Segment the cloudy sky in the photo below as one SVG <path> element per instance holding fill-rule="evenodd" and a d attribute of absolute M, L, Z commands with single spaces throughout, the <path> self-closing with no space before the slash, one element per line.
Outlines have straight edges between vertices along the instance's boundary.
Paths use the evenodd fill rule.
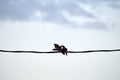
<path fill-rule="evenodd" d="M 7 50 L 28 50 L 47 51 L 51 51 L 55 42 L 59 44 L 64 45 L 70 50 L 76 50 L 80 51 L 80 50 L 103 49 L 115 49 L 120 48 L 120 0 L 0 0 L 0 49 Z M 12 54 L 4 53 L 0 52 L 0 80 L 120 80 L 120 52 L 101 53 L 81 54 L 70 54 L 69 53 L 67 57 L 60 54 L 19 54 Z"/>

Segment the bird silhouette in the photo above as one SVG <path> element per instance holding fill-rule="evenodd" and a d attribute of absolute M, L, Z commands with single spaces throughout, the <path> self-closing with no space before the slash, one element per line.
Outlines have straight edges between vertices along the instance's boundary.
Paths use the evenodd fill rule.
<path fill-rule="evenodd" d="M 54 47 L 56 47 L 52 50 L 58 50 L 62 48 L 58 45 L 60 44 L 54 44 Z"/>
<path fill-rule="evenodd" d="M 63 54 L 64 55 L 68 56 L 67 55 L 67 48 L 63 45 L 61 46 L 59 47 L 61 47 L 61 51 Z"/>
<path fill-rule="evenodd" d="M 52 50 L 57 50 L 57 51 L 62 53 L 62 54 L 67 56 L 67 48 L 63 45 L 59 46 L 59 44 L 54 44 L 54 47 L 56 47 Z"/>

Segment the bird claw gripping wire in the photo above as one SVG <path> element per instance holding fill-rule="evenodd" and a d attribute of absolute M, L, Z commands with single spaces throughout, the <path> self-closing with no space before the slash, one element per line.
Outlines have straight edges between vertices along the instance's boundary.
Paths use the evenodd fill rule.
<path fill-rule="evenodd" d="M 57 51 L 62 53 L 62 54 L 67 56 L 67 48 L 63 45 L 59 46 L 59 44 L 54 44 L 54 47 L 56 47 L 52 50 L 57 50 Z"/>

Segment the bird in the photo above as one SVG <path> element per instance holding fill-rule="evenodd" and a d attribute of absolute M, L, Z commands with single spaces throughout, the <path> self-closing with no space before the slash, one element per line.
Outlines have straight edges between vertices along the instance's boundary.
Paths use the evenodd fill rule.
<path fill-rule="evenodd" d="M 54 47 L 56 47 L 52 50 L 59 50 L 61 47 L 60 48 L 59 44 L 54 44 Z"/>
<path fill-rule="evenodd" d="M 63 44 L 61 47 L 61 51 L 63 54 L 64 55 L 68 56 L 67 55 L 67 49 Z"/>
<path fill-rule="evenodd" d="M 63 45 L 59 46 L 59 44 L 54 44 L 54 47 L 56 47 L 52 50 L 57 50 L 57 51 L 62 53 L 62 54 L 67 56 L 67 48 Z"/>

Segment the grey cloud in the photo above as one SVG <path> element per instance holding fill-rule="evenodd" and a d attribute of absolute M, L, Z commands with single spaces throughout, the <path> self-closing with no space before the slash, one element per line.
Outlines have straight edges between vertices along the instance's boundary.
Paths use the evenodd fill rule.
<path fill-rule="evenodd" d="M 87 17 L 92 18 L 97 18 L 94 15 L 84 10 L 84 9 L 77 5 L 77 3 L 88 4 L 93 6 L 94 7 L 100 7 L 101 3 L 105 4 L 104 3 L 104 0 L 91 0 L 93 1 L 87 0 L 59 0 L 59 2 L 56 2 L 56 0 L 0 0 L 0 20 L 4 20 L 8 19 L 13 20 L 25 21 L 30 19 L 33 14 L 37 11 L 39 11 L 43 13 L 44 14 L 46 15 L 42 16 L 42 20 L 45 21 L 59 23 L 66 23 L 72 25 L 77 25 L 77 24 L 69 22 L 70 21 L 66 19 L 61 12 L 62 11 L 64 10 L 65 11 L 69 13 L 69 14 L 75 16 L 73 15 L 78 15 Z M 108 30 L 108 25 L 103 22 L 89 22 L 91 23 L 87 23 L 81 28 L 89 29 L 106 30 Z M 117 5 L 114 3 L 110 4 L 113 5 Z"/>
<path fill-rule="evenodd" d="M 59 0 L 61 1 L 57 3 L 57 2 L 54 1 L 56 0 L 0 0 L 0 19 L 2 20 L 6 19 L 17 20 L 29 20 L 29 18 L 33 15 L 35 11 L 39 10 L 40 11 L 44 14 L 46 15 L 42 17 L 43 19 L 41 20 L 48 21 L 63 22 L 68 22 L 61 13 L 62 10 L 64 10 L 68 12 L 73 15 L 80 15 L 89 17 L 94 18 L 94 15 L 91 14 L 86 11 L 78 6 L 77 4 L 76 6 L 77 0 Z"/>
<path fill-rule="evenodd" d="M 110 7 L 116 9 L 120 9 L 120 0 L 119 1 L 115 1 L 110 3 L 109 4 Z"/>
<path fill-rule="evenodd" d="M 109 30 L 108 25 L 106 23 L 99 21 L 92 21 L 94 22 L 89 22 L 82 26 L 84 27 L 81 28 L 85 29 L 89 29 L 100 30 Z"/>
<path fill-rule="evenodd" d="M 26 20 L 27 19 L 32 15 L 36 8 L 35 7 L 37 3 L 35 3 L 32 1 L 33 2 L 28 2 L 28 0 L 2 0 L 4 1 L 1 0 L 0 3 L 0 19 L 5 19 L 20 20 Z"/>

